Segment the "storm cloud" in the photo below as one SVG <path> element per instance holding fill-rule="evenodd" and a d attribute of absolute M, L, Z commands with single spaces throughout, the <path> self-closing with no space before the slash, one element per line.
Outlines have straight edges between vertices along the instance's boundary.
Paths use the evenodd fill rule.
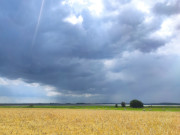
<path fill-rule="evenodd" d="M 178 0 L 174 0 L 172 1 L 166 1 L 159 3 L 156 4 L 153 9 L 154 9 L 154 12 L 158 14 L 165 15 L 171 15 L 180 13 L 180 1 Z"/>
<path fill-rule="evenodd" d="M 33 0 L 25 1 L 21 0 L 14 2 L 10 0 L 0 0 L 0 77 L 6 78 L 12 80 L 20 79 L 29 84 L 36 83 L 43 86 L 47 85 L 54 88 L 48 90 L 50 98 L 58 102 L 115 102 L 128 101 L 134 98 L 140 99 L 146 102 L 180 102 L 178 95 L 180 95 L 179 88 L 180 75 L 178 69 L 180 61 L 180 55 L 176 52 L 179 45 L 178 41 L 179 37 L 177 35 L 180 20 L 179 5 L 178 1 L 171 2 L 166 0 L 161 3 L 152 2 L 150 1 L 132 0 L 116 1 L 100 0 L 96 3 L 89 1 L 82 3 L 78 1 L 74 1 L 45 0 L 44 6 L 39 27 L 33 47 L 32 42 L 39 15 L 41 5 L 41 1 Z M 4 85 L 0 90 L 1 96 L 12 97 L 11 90 L 7 91 Z M 37 92 L 37 97 L 41 95 L 45 97 L 47 90 Z M 26 89 L 23 93 L 30 96 L 35 94 L 29 93 L 30 89 Z M 15 96 L 24 96 L 20 94 L 13 94 Z M 179 18 L 175 21 L 173 17 Z M 16 88 L 18 93 L 20 88 Z"/>

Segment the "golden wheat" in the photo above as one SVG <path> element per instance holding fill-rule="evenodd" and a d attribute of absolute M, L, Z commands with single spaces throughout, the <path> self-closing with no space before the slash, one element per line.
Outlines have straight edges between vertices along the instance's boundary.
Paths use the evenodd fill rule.
<path fill-rule="evenodd" d="M 9 135 L 9 134 L 18 135 L 39 135 L 43 134 L 54 135 L 179 135 L 180 131 L 180 112 L 150 112 L 128 111 L 106 110 L 89 110 L 57 109 L 13 109 L 0 109 L 0 134 Z"/>

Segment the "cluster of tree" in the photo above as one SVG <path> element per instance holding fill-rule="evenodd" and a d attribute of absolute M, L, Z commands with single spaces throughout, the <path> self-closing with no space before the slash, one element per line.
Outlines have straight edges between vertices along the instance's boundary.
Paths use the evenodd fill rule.
<path fill-rule="evenodd" d="M 130 107 L 135 108 L 143 108 L 144 106 L 142 102 L 136 99 L 132 100 L 130 102 Z M 124 107 L 126 107 L 126 103 L 125 102 L 121 102 L 121 106 Z M 115 107 L 118 107 L 118 104 L 115 104 Z"/>
<path fill-rule="evenodd" d="M 136 100 L 132 100 L 130 103 L 130 107 L 135 108 L 143 108 L 144 106 L 142 102 L 138 100 L 134 99 Z"/>

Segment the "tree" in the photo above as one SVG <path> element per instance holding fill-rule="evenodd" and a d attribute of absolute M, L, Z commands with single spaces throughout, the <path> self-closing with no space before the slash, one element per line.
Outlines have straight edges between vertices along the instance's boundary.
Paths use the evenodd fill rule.
<path fill-rule="evenodd" d="M 121 106 L 124 107 L 126 107 L 126 103 L 125 102 L 121 102 Z"/>
<path fill-rule="evenodd" d="M 29 107 L 34 107 L 34 105 L 32 104 L 30 104 Z"/>
<path fill-rule="evenodd" d="M 136 99 L 132 100 L 130 103 L 130 107 L 135 108 L 143 108 L 144 107 L 142 102 Z"/>
<path fill-rule="evenodd" d="M 115 104 L 116 109 L 118 106 L 118 104 Z"/>

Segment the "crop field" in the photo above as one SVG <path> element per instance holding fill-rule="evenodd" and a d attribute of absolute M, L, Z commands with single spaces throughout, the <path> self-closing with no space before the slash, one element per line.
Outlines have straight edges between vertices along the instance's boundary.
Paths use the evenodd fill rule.
<path fill-rule="evenodd" d="M 34 106 L 27 105 L 23 106 L 21 105 L 17 106 L 19 105 L 10 106 L 0 105 L 0 108 L 48 108 L 65 109 L 91 109 L 95 110 L 93 109 L 100 110 L 121 110 L 125 111 L 123 110 L 132 111 L 167 111 L 180 112 L 180 106 L 146 106 L 143 108 L 132 108 L 128 106 L 124 107 L 118 106 L 117 108 L 114 106 L 100 106 L 102 105 L 97 106 L 93 106 L 85 105 L 87 106 L 79 105 L 80 106 L 74 105 L 63 105 L 59 106 L 58 104 L 58 106 L 54 105 L 55 106 L 51 105 L 42 105 L 44 106 L 38 105 L 32 105 Z"/>
<path fill-rule="evenodd" d="M 135 111 L 131 111 L 109 110 L 100 110 L 78 109 L 58 109 L 36 108 L 0 108 L 0 135 L 7 135 L 11 134 L 16 135 L 39 135 L 43 134 L 52 135 L 179 135 L 180 131 L 180 112 L 167 112 Z"/>

